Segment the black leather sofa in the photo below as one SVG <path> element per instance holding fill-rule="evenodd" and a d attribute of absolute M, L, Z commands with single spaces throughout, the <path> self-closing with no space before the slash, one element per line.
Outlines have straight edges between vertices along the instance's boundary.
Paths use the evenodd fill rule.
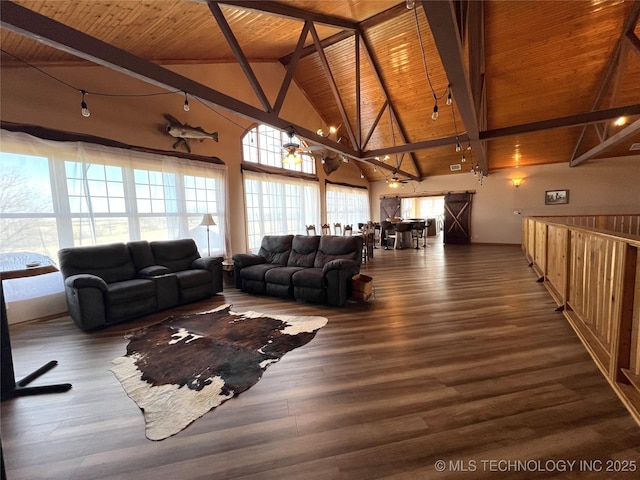
<path fill-rule="evenodd" d="M 222 257 L 201 257 L 192 238 L 169 241 L 139 241 L 82 247 L 63 248 L 58 253 L 59 267 L 63 277 L 69 313 L 77 326 L 86 331 L 90 331 L 133 318 L 209 297 L 223 290 L 222 271 Z"/>
<path fill-rule="evenodd" d="M 360 271 L 363 240 L 361 236 L 332 236 L 281 235 L 277 236 L 264 236 L 258 254 L 237 254 L 233 255 L 236 287 L 248 293 L 265 294 L 317 303 L 324 303 L 334 306 L 343 306 L 351 296 L 351 278 Z"/>

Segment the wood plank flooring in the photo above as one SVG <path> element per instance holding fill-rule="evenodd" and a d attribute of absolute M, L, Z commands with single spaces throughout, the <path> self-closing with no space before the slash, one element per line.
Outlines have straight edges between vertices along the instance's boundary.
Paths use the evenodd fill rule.
<path fill-rule="evenodd" d="M 640 430 L 605 380 L 543 286 L 538 283 L 520 248 L 499 246 L 443 246 L 437 242 L 418 250 L 376 250 L 374 259 L 362 267 L 362 272 L 374 278 L 375 301 L 334 308 L 245 294 L 229 286 L 216 298 L 179 308 L 180 312 L 204 310 L 231 302 L 235 310 L 327 316 L 329 322 L 308 345 L 291 352 L 269 369 L 254 387 L 201 418 L 177 435 L 156 443 L 145 438 L 143 416 L 109 370 L 111 360 L 126 353 L 125 331 L 163 319 L 168 311 L 90 334 L 79 331 L 68 317 L 10 327 L 17 380 L 53 358 L 60 364 L 33 384 L 69 382 L 74 386 L 68 393 L 18 398 L 2 402 L 0 421 L 8 480 L 172 479 L 302 479 L 306 480 L 375 479 L 638 478 L 638 472 L 606 472 L 606 468 L 640 469 Z M 444 460 L 444 471 L 437 471 L 438 460 Z"/>

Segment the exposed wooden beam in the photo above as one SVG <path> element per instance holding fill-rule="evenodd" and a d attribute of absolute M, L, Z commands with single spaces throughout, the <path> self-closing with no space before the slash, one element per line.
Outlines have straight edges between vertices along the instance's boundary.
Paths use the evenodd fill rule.
<path fill-rule="evenodd" d="M 495 139 L 496 138 L 557 128 L 561 128 L 591 124 L 614 119 L 623 116 L 627 116 L 640 115 L 640 103 L 626 106 L 574 115 L 558 118 L 494 129 L 480 132 L 480 139 L 485 140 Z"/>
<path fill-rule="evenodd" d="M 631 31 L 627 33 L 627 37 L 628 41 L 633 48 L 634 53 L 638 56 L 640 56 L 640 40 L 636 34 L 632 31 Z"/>
<path fill-rule="evenodd" d="M 322 40 L 321 45 L 323 49 L 338 43 L 346 39 L 352 38 L 354 34 L 353 32 L 348 30 L 343 31 Z M 315 45 L 309 45 L 311 46 L 304 47 L 299 58 L 303 58 L 309 55 L 314 54 L 317 52 Z M 284 65 L 288 65 L 292 58 L 293 53 L 280 57 L 279 61 Z"/>
<path fill-rule="evenodd" d="M 622 32 L 616 43 L 612 54 L 609 60 L 600 83 L 599 89 L 592 105 L 591 111 L 595 111 L 599 106 L 602 99 L 610 86 L 612 77 L 619 67 L 621 62 L 625 36 L 628 36 L 629 32 L 633 33 L 636 24 L 637 24 L 640 13 L 640 2 L 635 2 L 632 6 L 630 11 L 625 21 Z M 574 161 L 582 144 L 586 131 L 587 126 L 585 125 L 581 132 L 577 141 L 570 159 L 570 164 Z"/>
<path fill-rule="evenodd" d="M 356 80 L 355 85 L 355 97 L 356 118 L 355 116 L 356 124 L 356 145 L 358 145 L 358 149 L 362 148 L 362 130 L 361 99 L 361 68 L 360 45 L 360 33 L 356 32 L 355 36 L 354 47 L 355 69 L 355 76 Z"/>
<path fill-rule="evenodd" d="M 213 3 L 223 4 L 235 7 L 239 9 L 256 11 L 298 20 L 306 21 L 310 21 L 314 23 L 321 24 L 342 29 L 356 30 L 358 24 L 348 19 L 327 15 L 312 12 L 289 6 L 285 4 L 268 1 L 257 1 L 253 0 L 249 1 L 239 1 L 227 0 L 225 1 L 217 1 Z"/>
<path fill-rule="evenodd" d="M 343 124 L 352 143 L 358 151 L 360 147 L 355 136 L 351 125 L 334 77 L 327 59 L 321 46 L 319 37 L 313 25 L 310 26 L 310 31 L 318 52 L 320 60 L 328 82 L 341 115 Z M 359 82 L 359 78 L 355 79 Z"/>
<path fill-rule="evenodd" d="M 395 109 L 389 95 L 388 89 L 380 73 L 381 71 L 380 63 L 375 55 L 368 39 L 363 31 L 361 31 L 360 36 L 363 49 L 370 65 L 379 87 L 383 93 L 386 102 L 396 121 L 399 131 L 401 135 L 402 141 L 406 143 L 408 138 L 406 129 L 401 120 L 396 117 L 395 113 Z M 410 153 L 411 162 L 414 169 L 420 178 L 423 176 L 421 171 L 417 163 L 412 150 L 405 150 L 405 152 Z"/>
<path fill-rule="evenodd" d="M 296 69 L 310 28 L 311 22 L 307 21 L 305 23 L 297 43 L 296 49 L 293 54 L 287 67 L 285 77 L 283 80 L 278 96 L 274 105 L 274 112 L 279 115 L 287 93 L 293 78 Z"/>
<path fill-rule="evenodd" d="M 363 21 L 358 25 L 358 29 L 360 32 L 365 31 L 386 21 L 395 18 L 406 11 L 406 4 L 401 3 Z M 348 38 L 353 37 L 353 31 L 345 30 L 324 39 L 321 43 L 323 48 L 326 48 Z M 315 46 L 308 46 L 303 51 L 301 58 L 303 58 L 316 52 Z M 289 63 L 292 53 L 280 58 L 279 61 L 285 65 Z"/>
<path fill-rule="evenodd" d="M 0 26 L 8 30 L 118 72 L 170 91 L 184 91 L 199 99 L 205 104 L 223 109 L 255 122 L 263 123 L 282 130 L 287 130 L 292 127 L 299 137 L 321 144 L 330 150 L 344 154 L 354 158 L 359 156 L 358 152 L 346 145 L 340 144 L 327 138 L 318 138 L 317 134 L 301 126 L 293 124 L 272 112 L 266 112 L 177 73 L 129 53 L 47 17 L 9 1 L 0 1 Z"/>
<path fill-rule="evenodd" d="M 456 144 L 458 138 L 462 139 L 462 137 L 450 136 L 436 139 L 404 144 L 388 147 L 373 150 L 363 151 L 361 157 L 362 158 L 381 157 L 388 155 L 402 154 L 412 152 Z"/>
<path fill-rule="evenodd" d="M 420 1 L 424 11 L 444 68 L 469 139 L 476 156 L 478 165 L 483 174 L 488 174 L 488 168 L 485 147 L 479 138 L 480 130 L 473 95 L 465 64 L 465 56 L 455 12 L 455 3 L 451 0 L 445 1 Z"/>
<path fill-rule="evenodd" d="M 597 156 L 608 148 L 620 142 L 625 140 L 640 130 L 640 120 L 636 120 L 635 122 L 626 127 L 616 134 L 610 137 L 595 147 L 570 162 L 570 166 L 576 166 Z"/>
<path fill-rule="evenodd" d="M 362 149 L 366 149 L 366 147 L 381 118 L 385 110 L 389 105 L 389 101 L 385 100 L 379 111 L 366 136 L 364 140 L 362 145 Z"/>
<path fill-rule="evenodd" d="M 271 112 L 272 108 L 261 86 L 239 44 L 217 2 L 209 1 L 208 6 L 220 28 L 235 57 L 244 73 L 259 101 L 262 104 L 264 111 Z"/>

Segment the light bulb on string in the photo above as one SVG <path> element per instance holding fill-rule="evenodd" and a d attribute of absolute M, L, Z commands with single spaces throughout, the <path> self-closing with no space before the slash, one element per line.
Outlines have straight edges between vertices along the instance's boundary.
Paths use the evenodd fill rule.
<path fill-rule="evenodd" d="M 437 103 L 436 103 L 433 108 L 433 112 L 431 118 L 433 121 L 437 120 L 438 116 L 438 107 Z"/>
<path fill-rule="evenodd" d="M 460 152 L 462 148 L 460 143 L 458 137 L 456 137 L 456 145 L 455 150 L 458 154 Z"/>
<path fill-rule="evenodd" d="M 186 91 L 185 94 L 185 98 L 184 105 L 183 107 L 185 112 L 189 112 L 190 111 L 190 107 L 188 99 L 188 95 Z"/>
<path fill-rule="evenodd" d="M 466 158 L 464 154 L 463 154 L 461 158 L 461 162 L 466 162 Z"/>
<path fill-rule="evenodd" d="M 414 8 L 415 4 L 415 0 L 406 0 L 406 8 L 410 10 Z"/>
<path fill-rule="evenodd" d="M 446 104 L 447 105 L 451 105 L 452 103 L 452 96 L 450 88 L 449 89 L 447 97 Z"/>
<path fill-rule="evenodd" d="M 81 90 L 82 97 L 81 104 L 81 112 L 83 117 L 90 117 L 90 112 L 88 108 L 87 104 L 85 101 L 85 95 L 88 93 L 84 90 Z"/>

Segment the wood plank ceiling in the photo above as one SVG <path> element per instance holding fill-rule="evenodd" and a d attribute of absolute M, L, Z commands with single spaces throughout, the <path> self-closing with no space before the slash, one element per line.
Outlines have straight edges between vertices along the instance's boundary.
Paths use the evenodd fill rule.
<path fill-rule="evenodd" d="M 19 0 L 0 2 L 2 65 L 8 66 L 20 59 L 36 65 L 93 61 L 170 89 L 187 91 L 210 105 L 239 113 L 243 117 L 284 129 L 293 123 L 280 116 L 289 81 L 295 82 L 312 102 L 327 125 L 341 125 L 335 137 L 320 137 L 314 130 L 292 125 L 301 138 L 358 160 L 370 181 L 388 178 L 395 170 L 404 178 L 423 179 L 431 175 L 464 173 L 476 165 L 485 173 L 498 168 L 554 163 L 579 165 L 591 159 L 632 155 L 631 144 L 640 143 L 640 1 L 567 1 L 415 2 L 413 9 L 401 0 L 341 0 L 233 1 L 159 1 Z M 167 63 L 240 62 L 257 99 L 249 105 L 163 68 Z M 281 62 L 287 71 L 278 98 L 266 97 L 250 65 L 264 61 Z M 431 120 L 436 94 L 439 117 Z M 623 115 L 627 120 L 622 126 L 612 123 Z M 456 163 L 462 168 L 455 173 L 449 168 Z M 455 152 L 458 139 L 463 150 Z M 454 102 L 447 105 L 449 91 Z"/>

